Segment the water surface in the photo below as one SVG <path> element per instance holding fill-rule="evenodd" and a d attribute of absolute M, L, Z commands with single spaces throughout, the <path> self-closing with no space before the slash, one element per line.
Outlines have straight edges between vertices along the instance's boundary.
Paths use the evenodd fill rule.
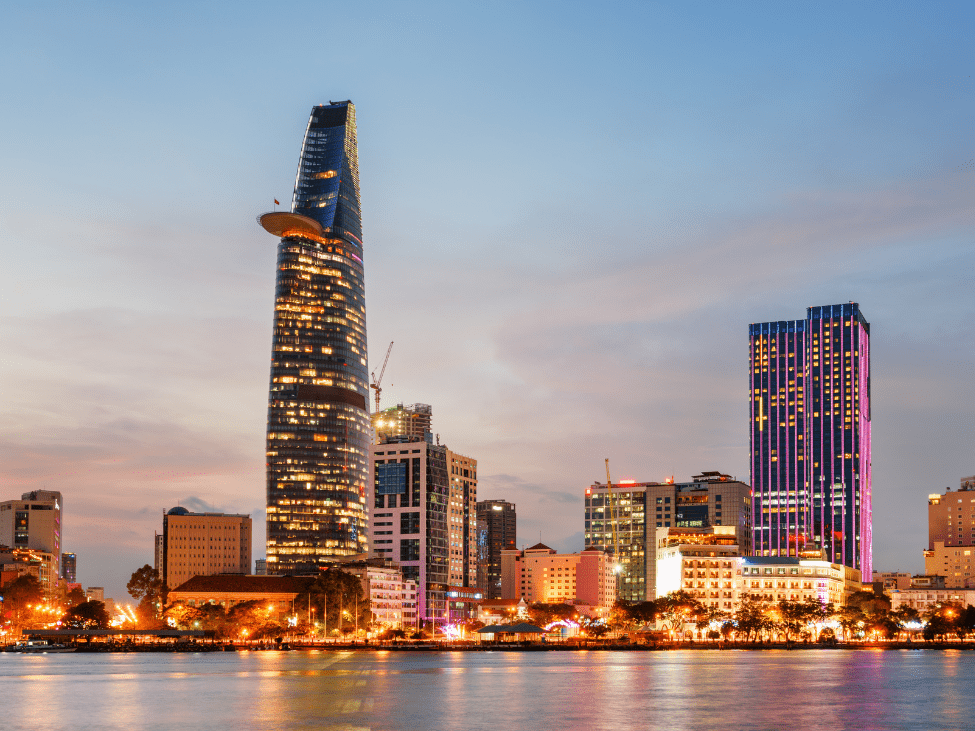
<path fill-rule="evenodd" d="M 761 651 L 581 652 L 268 652 L 176 654 L 59 654 L 32 656 L 0 653 L 0 729 L 184 729 L 194 731 L 220 729 L 431 730 L 456 730 L 679 729 L 683 731 L 722 729 L 975 729 L 975 652 L 955 651 L 770 650 Z"/>

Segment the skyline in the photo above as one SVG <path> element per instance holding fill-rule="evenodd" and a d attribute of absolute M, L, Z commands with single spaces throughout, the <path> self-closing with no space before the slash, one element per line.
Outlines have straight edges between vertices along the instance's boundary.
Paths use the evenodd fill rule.
<path fill-rule="evenodd" d="M 972 301 L 975 89 L 968 39 L 975 11 L 964 3 L 913 3 L 798 9 L 757 2 L 742 9 L 619 4 L 604 12 L 579 4 L 520 7 L 515 25 L 495 6 L 459 10 L 443 4 L 326 10 L 303 4 L 271 14 L 241 7 L 230 19 L 219 5 L 160 8 L 13 8 L 0 60 L 23 71 L 4 81 L 13 112 L 0 122 L 3 165 L 0 237 L 6 252 L 0 330 L 3 345 L 0 500 L 39 488 L 65 494 L 64 550 L 79 554 L 79 579 L 121 599 L 129 574 L 152 559 L 152 537 L 168 507 L 251 513 L 257 545 L 264 530 L 264 443 L 274 247 L 253 218 L 294 189 L 296 147 L 309 106 L 349 97 L 358 105 L 371 371 L 396 341 L 383 384 L 383 404 L 428 402 L 443 443 L 479 461 L 478 500 L 503 499 L 518 505 L 519 542 L 581 551 L 584 493 L 610 457 L 614 479 L 660 480 L 717 470 L 748 479 L 747 326 L 812 306 L 856 300 L 870 316 L 873 366 L 874 564 L 878 570 L 923 571 L 925 498 L 972 473 L 975 307 Z M 318 22 L 331 28 L 328 59 L 288 40 L 296 24 Z M 116 566 L 120 548 L 134 565 Z"/>

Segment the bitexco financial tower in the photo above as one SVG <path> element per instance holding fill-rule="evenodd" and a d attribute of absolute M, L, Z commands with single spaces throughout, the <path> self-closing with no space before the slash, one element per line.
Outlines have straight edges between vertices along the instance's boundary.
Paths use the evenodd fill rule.
<path fill-rule="evenodd" d="M 301 150 L 291 211 L 267 213 L 258 218 L 262 227 L 279 238 L 267 436 L 267 546 L 268 574 L 307 569 L 339 556 L 367 552 L 366 486 L 368 477 L 369 428 L 365 305 L 355 108 L 349 101 L 313 107 Z"/>

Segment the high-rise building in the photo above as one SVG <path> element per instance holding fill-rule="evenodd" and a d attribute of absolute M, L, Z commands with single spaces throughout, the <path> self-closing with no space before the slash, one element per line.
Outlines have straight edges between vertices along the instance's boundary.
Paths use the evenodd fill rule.
<path fill-rule="evenodd" d="M 449 583 L 451 587 L 464 588 L 477 587 L 477 537 L 476 533 L 477 513 L 477 460 L 453 451 L 448 448 L 446 454 L 449 484 L 448 522 L 449 544 Z"/>
<path fill-rule="evenodd" d="M 77 556 L 73 553 L 62 553 L 61 557 L 60 578 L 69 583 L 76 583 L 77 569 Z"/>
<path fill-rule="evenodd" d="M 406 406 L 400 404 L 372 414 L 371 420 L 378 442 L 395 437 L 407 437 L 411 441 L 417 441 L 424 440 L 432 443 L 433 439 L 432 428 L 432 409 L 431 405 L 418 403 Z"/>
<path fill-rule="evenodd" d="M 451 484 L 448 466 L 448 448 L 421 440 L 409 442 L 407 437 L 397 437 L 388 442 L 372 445 L 372 456 L 374 481 L 371 537 L 373 555 L 399 563 L 405 580 L 416 581 L 418 589 L 417 601 L 419 621 L 441 624 L 446 620 L 447 612 L 446 596 L 451 568 L 450 523 Z"/>
<path fill-rule="evenodd" d="M 368 478 L 370 433 L 363 263 L 355 109 L 349 101 L 313 107 L 303 141 L 291 211 L 267 213 L 258 218 L 263 228 L 279 237 L 267 437 L 267 557 L 269 574 L 319 565 L 333 558 L 365 552 L 368 546 L 366 491 Z"/>
<path fill-rule="evenodd" d="M 10 500 L 0 503 L 0 544 L 15 549 L 33 549 L 54 555 L 51 569 L 51 579 L 56 584 L 61 572 L 62 498 L 61 492 L 40 490 L 23 493 L 20 500 Z"/>
<path fill-rule="evenodd" d="M 717 526 L 729 527 L 733 530 L 734 544 L 747 554 L 751 545 L 751 488 L 746 484 L 720 471 L 705 471 L 686 482 L 637 482 L 633 480 L 622 480 L 609 491 L 606 485 L 597 482 L 587 488 L 585 499 L 585 547 L 607 550 L 613 557 L 619 576 L 618 595 L 622 601 L 639 602 L 656 598 L 656 578 L 657 554 L 656 529 L 678 528 L 705 529 Z"/>
<path fill-rule="evenodd" d="M 193 577 L 221 574 L 250 575 L 252 548 L 252 519 L 247 515 L 215 513 L 193 513 L 182 507 L 174 507 L 164 514 L 163 525 L 163 568 L 162 579 L 170 589 L 174 589 Z"/>
<path fill-rule="evenodd" d="M 481 556 L 479 569 L 482 583 L 480 587 L 488 600 L 501 599 L 501 560 L 502 550 L 516 550 L 516 536 L 517 524 L 515 504 L 502 500 L 487 500 L 476 503 L 477 520 L 484 525 L 483 547 L 479 544 L 478 550 Z"/>
<path fill-rule="evenodd" d="M 942 494 L 930 494 L 928 500 L 929 544 L 924 553 L 926 575 L 944 577 L 949 588 L 975 588 L 975 477 L 961 478 L 960 490 L 954 492 L 949 488 Z"/>
<path fill-rule="evenodd" d="M 749 326 L 750 462 L 753 495 L 753 551 L 757 556 L 797 556 L 808 543 L 822 547 L 826 560 L 860 570 L 862 576 L 872 576 L 871 417 L 870 388 L 870 327 L 856 303 L 808 308 L 805 320 L 756 323 Z"/>

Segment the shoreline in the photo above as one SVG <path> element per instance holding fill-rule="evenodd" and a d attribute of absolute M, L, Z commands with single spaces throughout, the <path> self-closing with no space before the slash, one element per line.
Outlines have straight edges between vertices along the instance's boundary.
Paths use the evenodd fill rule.
<path fill-rule="evenodd" d="M 80 653 L 179 653 L 248 652 L 366 651 L 373 652 L 658 652 L 685 651 L 741 651 L 878 650 L 975 650 L 975 642 L 893 642 L 815 643 L 723 642 L 717 643 L 695 642 L 645 644 L 575 643 L 528 643 L 468 644 L 430 643 L 375 644 L 351 643 L 320 644 L 244 645 L 209 643 L 122 644 L 97 643 L 76 645 L 74 651 Z M 29 655 L 62 653 L 20 652 L 2 646 L 0 652 Z"/>

